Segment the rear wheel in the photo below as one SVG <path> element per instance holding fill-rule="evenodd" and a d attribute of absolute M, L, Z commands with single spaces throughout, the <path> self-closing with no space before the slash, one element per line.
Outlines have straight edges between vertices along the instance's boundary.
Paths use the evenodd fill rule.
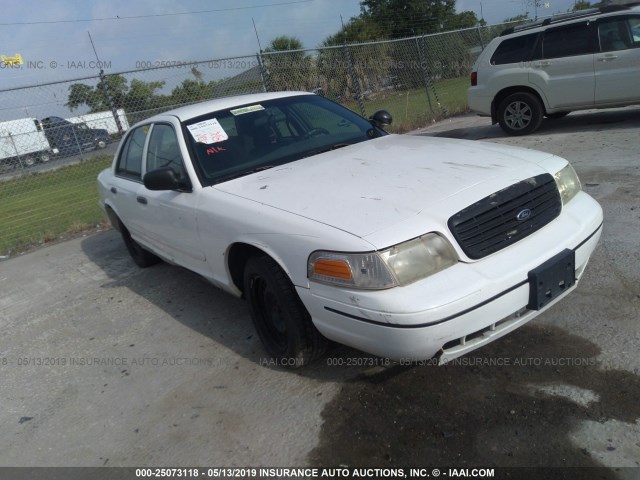
<path fill-rule="evenodd" d="M 279 365 L 292 369 L 304 366 L 321 356 L 326 350 L 328 342 L 314 326 L 309 314 L 299 298 L 293 285 L 287 275 L 273 259 L 266 255 L 252 257 L 248 260 L 244 274 L 244 292 L 249 304 L 250 313 L 257 332 L 268 354 L 276 360 Z"/>
<path fill-rule="evenodd" d="M 41 163 L 45 163 L 49 161 L 50 159 L 50 155 L 47 153 L 42 153 L 39 159 Z"/>
<path fill-rule="evenodd" d="M 135 263 L 140 267 L 145 268 L 158 263 L 162 260 L 152 253 L 145 249 L 132 238 L 127 228 L 120 222 L 119 226 L 122 237 L 126 247 Z"/>
<path fill-rule="evenodd" d="M 498 120 L 501 127 L 504 131 L 510 135 L 525 135 L 533 132 L 539 128 L 543 118 L 543 108 L 539 99 L 533 94 L 526 92 L 518 92 L 510 95 L 503 99 L 498 108 Z"/>
<path fill-rule="evenodd" d="M 35 158 L 33 156 L 29 155 L 26 156 L 22 158 L 25 166 L 29 167 L 33 166 L 36 162 Z"/>

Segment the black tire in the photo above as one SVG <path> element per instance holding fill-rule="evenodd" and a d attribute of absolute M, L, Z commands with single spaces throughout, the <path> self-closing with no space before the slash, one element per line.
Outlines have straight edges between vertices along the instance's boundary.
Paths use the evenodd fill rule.
<path fill-rule="evenodd" d="M 139 267 L 144 268 L 151 266 L 160 262 L 161 259 L 141 246 L 131 237 L 130 233 L 124 225 L 120 221 L 120 231 L 126 247 L 133 260 Z"/>
<path fill-rule="evenodd" d="M 324 354 L 329 341 L 315 328 L 308 312 L 299 298 L 292 283 L 286 274 L 274 260 L 266 255 L 251 257 L 247 262 L 244 273 L 244 293 L 249 305 L 250 313 L 259 337 L 268 353 L 281 366 L 291 369 L 299 368 L 310 363 Z"/>
<path fill-rule="evenodd" d="M 571 112 L 559 112 L 555 113 L 547 113 L 545 116 L 549 119 L 557 119 L 562 118 L 568 115 Z"/>
<path fill-rule="evenodd" d="M 529 134 L 538 129 L 543 119 L 544 111 L 541 103 L 537 96 L 526 92 L 518 92 L 510 95 L 503 99 L 498 107 L 498 120 L 501 127 L 507 134 L 516 136 Z"/>

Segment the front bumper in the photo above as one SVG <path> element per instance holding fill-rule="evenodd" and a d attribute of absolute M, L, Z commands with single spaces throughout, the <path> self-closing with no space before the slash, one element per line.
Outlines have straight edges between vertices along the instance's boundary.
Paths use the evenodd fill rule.
<path fill-rule="evenodd" d="M 309 311 L 318 330 L 328 338 L 366 352 L 396 360 L 424 360 L 438 356 L 441 363 L 456 358 L 496 339 L 521 326 L 552 306 L 574 289 L 575 285 L 540 310 L 527 309 L 530 299 L 529 272 L 564 250 L 569 249 L 575 251 L 575 270 L 576 286 L 602 233 L 602 210 L 595 200 L 582 192 L 565 206 L 560 216 L 544 228 L 519 242 L 477 262 L 460 263 L 433 276 L 408 286 L 379 291 L 348 290 L 312 283 L 309 289 L 298 287 L 298 294 Z"/>

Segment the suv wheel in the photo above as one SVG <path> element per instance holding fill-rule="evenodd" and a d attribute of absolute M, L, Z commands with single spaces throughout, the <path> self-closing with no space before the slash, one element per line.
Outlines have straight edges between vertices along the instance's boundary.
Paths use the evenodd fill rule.
<path fill-rule="evenodd" d="M 510 135 L 525 135 L 533 132 L 538 129 L 542 121 L 544 113 L 542 105 L 540 101 L 535 95 L 525 92 L 520 92 L 509 95 L 501 101 L 498 107 L 498 120 L 501 127 L 504 131 Z"/>

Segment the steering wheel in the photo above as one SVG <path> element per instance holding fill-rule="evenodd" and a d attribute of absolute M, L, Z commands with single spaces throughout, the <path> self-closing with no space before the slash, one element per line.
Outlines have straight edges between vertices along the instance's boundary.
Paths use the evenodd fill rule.
<path fill-rule="evenodd" d="M 323 128 L 319 127 L 321 128 L 312 128 L 311 130 L 307 131 L 305 135 L 303 136 L 306 138 L 310 138 L 317 135 L 321 134 L 326 135 L 330 135 L 330 133 L 327 129 Z"/>

